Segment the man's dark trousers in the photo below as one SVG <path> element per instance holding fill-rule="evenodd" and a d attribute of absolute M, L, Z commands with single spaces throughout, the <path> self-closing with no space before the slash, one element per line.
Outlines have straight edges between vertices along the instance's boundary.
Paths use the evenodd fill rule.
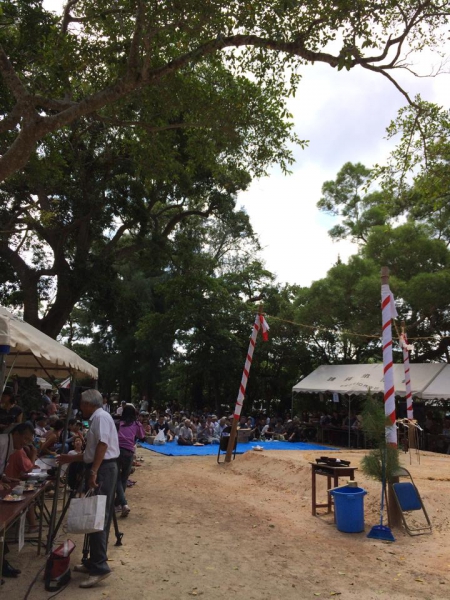
<path fill-rule="evenodd" d="M 117 482 L 118 470 L 117 461 L 103 461 L 97 473 L 98 494 L 107 496 L 105 516 L 105 525 L 103 531 L 89 534 L 89 557 L 84 563 L 88 569 L 90 575 L 101 575 L 111 572 L 107 562 L 107 548 L 109 531 L 113 514 Z M 91 471 L 87 471 L 88 478 Z"/>

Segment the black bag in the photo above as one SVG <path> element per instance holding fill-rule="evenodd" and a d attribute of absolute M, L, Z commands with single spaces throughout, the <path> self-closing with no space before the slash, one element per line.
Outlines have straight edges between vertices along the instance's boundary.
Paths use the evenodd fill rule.
<path fill-rule="evenodd" d="M 47 591 L 57 591 L 66 585 L 67 585 L 71 578 L 70 561 L 70 555 L 76 546 L 71 540 L 67 540 L 62 544 L 52 551 L 46 563 L 44 575 L 45 589 Z"/>

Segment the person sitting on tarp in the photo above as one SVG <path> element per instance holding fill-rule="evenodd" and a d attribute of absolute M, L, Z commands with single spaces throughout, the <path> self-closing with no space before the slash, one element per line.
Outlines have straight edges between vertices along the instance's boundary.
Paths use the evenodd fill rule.
<path fill-rule="evenodd" d="M 245 430 L 250 429 L 250 428 L 247 422 L 247 417 L 243 416 L 241 416 L 238 425 L 238 429 L 243 429 Z"/>
<path fill-rule="evenodd" d="M 214 433 L 213 426 L 204 419 L 202 419 L 198 427 L 197 432 L 197 442 L 205 444 L 211 444 L 213 440 L 213 435 Z"/>
<path fill-rule="evenodd" d="M 158 434 L 160 430 L 163 430 L 166 438 L 166 441 L 169 442 L 173 440 L 173 436 L 169 425 L 165 419 L 164 415 L 160 414 L 158 418 L 158 420 L 153 427 L 153 434 L 156 435 Z"/>
<path fill-rule="evenodd" d="M 303 435 L 301 425 L 299 419 L 295 416 L 288 431 L 288 435 L 286 437 L 286 441 L 294 443 L 303 441 Z"/>
<path fill-rule="evenodd" d="M 274 432 L 273 426 L 271 422 L 269 422 L 264 425 L 261 431 L 261 436 L 264 438 L 269 440 L 273 438 Z"/>
<path fill-rule="evenodd" d="M 282 420 L 278 419 L 274 427 L 274 439 L 278 439 L 279 441 L 283 441 L 285 438 L 285 432 L 286 430 Z"/>
<path fill-rule="evenodd" d="M 20 423 L 8 434 L 0 434 L 0 490 L 8 490 L 15 481 L 8 478 L 5 474 L 6 465 L 10 457 L 15 450 L 19 450 L 26 446 L 32 446 L 34 438 L 34 429 L 30 423 Z M 4 557 L 2 567 L 2 577 L 17 577 L 21 571 L 12 567 Z M 8 551 L 8 547 L 5 543 L 4 551 L 5 555 Z M 4 584 L 3 579 L 0 584 Z"/>
<path fill-rule="evenodd" d="M 179 428 L 178 441 L 178 445 L 185 446 L 193 446 L 193 434 L 192 430 L 190 426 L 190 420 L 185 418 L 183 425 Z"/>

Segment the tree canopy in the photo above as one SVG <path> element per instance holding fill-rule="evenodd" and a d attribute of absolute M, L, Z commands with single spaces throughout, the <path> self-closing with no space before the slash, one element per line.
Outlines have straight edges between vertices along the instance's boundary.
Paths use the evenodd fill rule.
<path fill-rule="evenodd" d="M 113 5 L 105 0 L 68 0 L 61 16 L 43 9 L 41 0 L 4 0 L 0 16 L 0 105 L 1 109 L 0 180 L 5 179 L 24 167 L 38 144 L 48 135 L 84 118 L 103 122 L 112 129 L 131 127 L 139 129 L 140 135 L 157 139 L 160 132 L 179 128 L 214 127 L 216 109 L 213 104 L 197 103 L 196 89 L 203 77 L 203 68 L 206 64 L 227 69 L 233 75 L 253 78 L 264 91 L 266 98 L 282 110 L 287 96 L 295 90 L 299 77 L 298 66 L 320 62 L 337 69 L 360 67 L 387 77 L 410 99 L 394 78 L 395 68 L 412 68 L 408 56 L 427 47 L 439 50 L 450 12 L 447 2 L 407 0 L 362 0 L 338 3 L 327 0 L 260 0 L 249 3 L 237 1 L 172 0 L 164 3 L 141 0 L 116 0 Z M 193 110 L 190 121 L 183 118 L 183 109 L 188 104 Z M 227 111 L 224 105 L 219 110 L 221 116 Z"/>
<path fill-rule="evenodd" d="M 356 307 L 347 310 L 358 295 L 345 281 L 358 264 L 377 283 L 380 266 L 388 266 L 391 272 L 393 289 L 398 301 L 400 314 L 407 324 L 408 338 L 416 337 L 414 360 L 420 362 L 449 359 L 450 337 L 450 307 L 449 294 L 450 268 L 449 229 L 450 225 L 448 164 L 449 164 L 450 123 L 447 110 L 417 98 L 415 106 L 402 109 L 387 131 L 390 136 L 400 134 L 399 142 L 385 166 L 376 166 L 370 170 L 360 164 L 345 163 L 334 181 L 325 182 L 318 207 L 337 216 L 340 222 L 328 232 L 336 239 L 349 238 L 359 243 L 358 254 L 345 265 L 333 268 L 324 280 L 314 283 L 308 291 L 309 296 L 319 285 L 321 300 L 317 300 L 323 311 L 320 316 L 320 323 L 325 324 L 329 313 L 335 320 L 340 310 L 334 303 L 344 302 L 344 295 L 348 297 L 343 315 L 346 319 L 336 328 L 376 335 L 379 308 L 377 303 L 370 309 L 366 306 L 368 320 L 363 331 L 359 324 Z M 380 359 L 379 343 L 371 346 Z M 337 280 L 337 289 L 333 288 L 338 268 L 341 272 Z M 364 306 L 364 298 L 358 298 L 357 306 Z M 337 333 L 340 342 L 346 339 L 345 334 Z M 377 318 L 371 329 L 370 314 Z M 358 286 L 364 285 L 364 277 L 360 276 Z M 345 353 L 341 349 L 340 357 L 345 359 Z"/>
<path fill-rule="evenodd" d="M 196 99 L 177 109 L 183 118 L 190 122 L 192 113 L 207 111 L 218 121 L 211 106 L 223 113 L 216 128 L 176 128 L 163 132 L 157 141 L 147 138 L 132 128 L 111 129 L 100 120 L 79 119 L 61 130 L 47 135 L 30 157 L 25 169 L 0 184 L 0 255 L 3 259 L 0 276 L 4 283 L 3 300 L 9 304 L 24 305 L 24 319 L 54 338 L 59 333 L 76 303 L 90 287 L 98 285 L 99 273 L 124 255 L 138 252 L 143 244 L 151 244 L 155 253 L 162 252 L 162 247 L 181 222 L 194 216 L 206 218 L 212 215 L 232 222 L 237 193 L 247 187 L 253 175 L 260 175 L 274 162 L 285 166 L 291 159 L 286 143 L 296 141 L 277 106 L 267 101 L 261 88 L 244 77 L 233 77 L 220 66 L 202 65 L 202 81 L 196 82 Z M 147 99 L 141 110 L 157 113 L 164 109 L 164 102 Z M 46 315 L 39 314 L 45 301 Z M 126 245 L 119 243 L 127 235 Z"/>

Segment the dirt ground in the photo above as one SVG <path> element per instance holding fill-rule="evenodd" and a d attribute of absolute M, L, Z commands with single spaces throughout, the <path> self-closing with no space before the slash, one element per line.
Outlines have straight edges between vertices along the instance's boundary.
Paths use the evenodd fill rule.
<path fill-rule="evenodd" d="M 396 542 L 392 544 L 367 538 L 366 534 L 379 518 L 380 485 L 357 472 L 357 483 L 369 491 L 365 499 L 366 533 L 348 534 L 337 531 L 331 515 L 311 516 L 311 479 L 309 462 L 325 452 L 274 451 L 254 452 L 238 455 L 231 465 L 217 465 L 215 457 L 165 457 L 140 448 L 144 461 L 132 477 L 138 483 L 127 492 L 131 511 L 128 519 L 119 519 L 120 530 L 124 532 L 123 547 L 110 546 L 109 554 L 113 575 L 92 590 L 81 590 L 77 586 L 86 576 L 74 572 L 70 585 L 58 595 L 58 600 L 107 599 L 141 600 L 147 598 L 163 600 L 197 597 L 218 600 L 292 600 L 338 596 L 343 599 L 437 599 L 450 597 L 450 577 L 449 534 L 450 456 L 422 452 L 419 465 L 416 456 L 403 455 L 402 462 L 412 472 L 433 524 L 433 534 L 411 537 L 400 530 L 395 530 Z M 11 563 L 24 571 L 17 580 L 8 580 L 0 590 L 0 596 L 13 600 L 22 600 L 30 583 L 44 561 L 36 556 L 36 549 L 27 545 L 18 556 L 14 546 L 10 555 Z M 39 577 L 29 596 L 29 600 L 42 600 L 50 597 Z M 342 450 L 331 455 L 351 460 L 352 466 L 357 466 L 364 452 Z M 78 544 L 71 564 L 80 561 L 83 536 L 69 536 Z M 319 477 L 319 495 L 326 499 L 326 478 Z M 68 537 L 61 532 L 60 541 Z"/>

